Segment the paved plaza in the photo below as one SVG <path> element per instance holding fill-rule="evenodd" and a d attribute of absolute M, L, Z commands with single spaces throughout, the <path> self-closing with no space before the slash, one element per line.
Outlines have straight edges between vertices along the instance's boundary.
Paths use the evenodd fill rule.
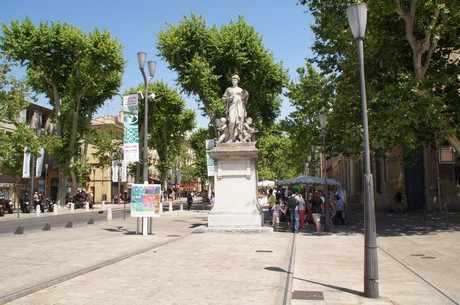
<path fill-rule="evenodd" d="M 363 267 L 364 241 L 361 209 L 358 204 L 350 205 L 347 226 L 332 227 L 331 232 L 314 235 L 310 228 L 297 234 L 290 233 L 284 224 L 283 230 L 269 234 L 203 232 L 209 212 L 196 205 L 193 211 L 180 210 L 176 201 L 176 209 L 153 220 L 153 234 L 146 235 L 136 234 L 137 221 L 130 217 L 75 226 L 71 228 L 52 228 L 48 231 L 29 232 L 25 229 L 23 234 L 0 234 L 2 253 L 0 287 L 0 304 L 256 304 L 388 304 L 415 305 L 460 304 L 460 266 L 459 259 L 460 224 L 458 215 L 452 215 L 447 229 L 440 218 L 436 223 L 428 218 L 425 222 L 422 212 L 394 215 L 376 211 L 380 298 L 370 299 L 363 296 Z M 55 215 L 21 214 L 21 218 L 41 217 L 44 222 Z M 15 221 L 15 215 L 6 215 L 0 221 Z M 78 209 L 75 213 L 88 213 Z M 121 205 L 112 209 L 122 209 Z M 62 208 L 62 213 L 70 213 Z"/>

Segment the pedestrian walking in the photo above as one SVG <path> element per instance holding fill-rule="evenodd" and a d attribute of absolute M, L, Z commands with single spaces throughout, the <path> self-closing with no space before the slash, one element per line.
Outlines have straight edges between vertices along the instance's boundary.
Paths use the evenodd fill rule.
<path fill-rule="evenodd" d="M 305 229 L 305 217 L 306 203 L 304 199 L 300 193 L 298 191 L 296 195 L 299 203 L 299 225 L 301 230 Z"/>
<path fill-rule="evenodd" d="M 288 199 L 288 205 L 290 216 L 291 230 L 294 234 L 299 232 L 299 220 L 300 216 L 299 209 L 299 201 L 297 195 L 298 194 L 293 193 Z"/>
<path fill-rule="evenodd" d="M 284 213 L 286 212 L 282 209 L 280 205 L 280 201 L 277 201 L 275 205 L 272 210 L 273 214 L 272 223 L 273 221 L 273 229 L 276 231 L 280 230 L 279 229 L 280 217 L 280 213 L 286 214 Z"/>
<path fill-rule="evenodd" d="M 193 202 L 193 198 L 191 194 L 192 193 L 187 193 L 187 200 L 188 210 L 191 210 Z"/>
<path fill-rule="evenodd" d="M 273 213 L 272 209 L 275 205 L 276 201 L 275 195 L 273 193 L 273 189 L 269 189 L 268 194 L 268 199 L 269 209 L 268 214 L 269 212 L 269 217 L 273 217 Z"/>
<path fill-rule="evenodd" d="M 340 223 L 342 226 L 346 224 L 345 223 L 343 216 L 344 207 L 344 203 L 341 197 L 338 196 L 340 195 L 335 195 L 336 202 L 335 205 L 335 211 L 334 224 L 337 224 L 340 220 Z"/>
<path fill-rule="evenodd" d="M 322 204 L 322 199 L 321 201 L 320 195 L 318 191 L 315 191 L 313 197 L 311 201 L 312 205 L 312 216 L 314 224 L 316 229 L 315 234 L 319 234 L 321 229 Z"/>

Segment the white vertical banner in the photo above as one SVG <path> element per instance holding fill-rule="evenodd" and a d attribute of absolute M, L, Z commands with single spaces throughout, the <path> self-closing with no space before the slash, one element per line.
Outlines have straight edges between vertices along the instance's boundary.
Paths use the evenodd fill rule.
<path fill-rule="evenodd" d="M 210 140 L 205 140 L 206 150 L 207 169 L 208 177 L 210 176 L 214 176 L 214 160 L 209 156 L 208 151 L 214 148 L 214 140 L 212 139 Z"/>
<path fill-rule="evenodd" d="M 44 148 L 39 148 L 38 153 L 38 157 L 36 161 L 36 172 L 35 176 L 38 178 L 39 177 L 41 177 L 42 172 L 43 168 L 44 158 Z"/>
<path fill-rule="evenodd" d="M 175 171 L 174 169 L 170 169 L 170 178 L 171 176 L 170 180 L 170 184 L 174 185 L 175 183 Z"/>
<path fill-rule="evenodd" d="M 112 182 L 118 182 L 118 162 L 119 161 L 116 160 L 112 161 Z"/>
<path fill-rule="evenodd" d="M 180 167 L 177 171 L 177 182 L 179 185 L 182 184 L 182 179 L 181 181 L 182 176 L 181 172 L 181 168 Z"/>
<path fill-rule="evenodd" d="M 127 182 L 127 166 L 128 162 L 124 160 L 122 161 L 121 178 L 121 182 Z"/>
<path fill-rule="evenodd" d="M 23 169 L 22 178 L 30 178 L 30 160 L 31 156 L 29 147 L 25 146 L 27 147 L 24 147 L 23 166 Z"/>

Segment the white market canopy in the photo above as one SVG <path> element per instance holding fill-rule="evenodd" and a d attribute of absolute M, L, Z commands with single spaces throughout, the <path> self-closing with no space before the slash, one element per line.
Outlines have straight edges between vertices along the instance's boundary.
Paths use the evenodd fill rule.
<path fill-rule="evenodd" d="M 275 185 L 275 181 L 267 180 L 262 180 L 264 181 L 259 181 L 258 183 L 258 187 L 274 187 Z"/>
<path fill-rule="evenodd" d="M 276 180 L 276 185 L 282 186 L 298 184 L 303 185 L 320 185 L 325 184 L 325 179 L 323 178 L 304 175 L 300 175 L 299 177 L 281 180 Z M 335 185 L 341 187 L 341 183 L 334 179 L 326 179 L 328 185 Z"/>

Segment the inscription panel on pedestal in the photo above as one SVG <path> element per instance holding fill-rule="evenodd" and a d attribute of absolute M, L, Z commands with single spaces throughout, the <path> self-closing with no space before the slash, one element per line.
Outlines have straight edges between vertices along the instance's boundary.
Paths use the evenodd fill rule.
<path fill-rule="evenodd" d="M 251 175 L 251 167 L 250 162 L 218 162 L 217 169 L 217 176 L 220 180 L 223 176 L 237 176 L 244 177 L 244 176 L 248 179 L 250 179 Z"/>

